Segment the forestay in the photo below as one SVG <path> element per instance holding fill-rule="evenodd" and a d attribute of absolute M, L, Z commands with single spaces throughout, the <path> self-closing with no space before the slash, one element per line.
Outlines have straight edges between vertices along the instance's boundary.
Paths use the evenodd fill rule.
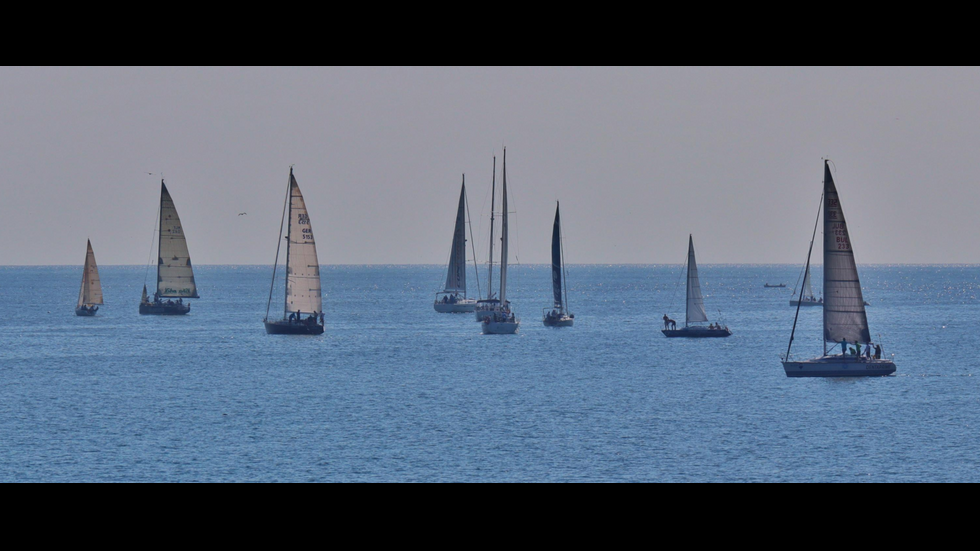
<path fill-rule="evenodd" d="M 164 183 L 161 182 L 160 228 L 158 253 L 157 290 L 160 296 L 167 297 L 199 298 L 197 291 L 186 240 L 178 214 L 173 201 Z"/>
<path fill-rule="evenodd" d="M 290 205 L 287 250 L 287 260 L 285 316 L 294 313 L 312 314 L 322 312 L 322 300 L 319 267 L 314 237 L 304 199 L 297 182 L 291 171 L 290 176 Z"/>
<path fill-rule="evenodd" d="M 693 237 L 689 235 L 688 271 L 687 284 L 687 303 L 686 322 L 703 322 L 708 321 L 705 310 L 700 287 L 693 243 Z"/>
<path fill-rule="evenodd" d="M 837 190 L 826 161 L 825 160 L 824 243 L 824 274 L 823 305 L 824 337 L 826 342 L 838 343 L 844 340 L 854 343 L 870 343 L 870 334 L 861 287 L 857 271 L 852 247 Z"/>

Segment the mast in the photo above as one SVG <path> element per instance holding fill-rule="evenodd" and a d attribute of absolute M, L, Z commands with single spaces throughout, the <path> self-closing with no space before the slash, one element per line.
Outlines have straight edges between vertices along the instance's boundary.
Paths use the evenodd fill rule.
<path fill-rule="evenodd" d="M 495 155 L 493 161 L 492 191 L 491 206 L 490 234 L 489 255 L 488 284 L 488 294 L 487 298 L 489 301 L 492 297 L 492 263 L 493 255 L 494 233 L 494 216 L 495 194 Z"/>
<path fill-rule="evenodd" d="M 502 243 L 501 248 L 500 287 L 500 300 L 502 309 L 506 306 L 506 284 L 507 268 L 508 246 L 508 210 L 507 199 L 506 176 L 506 147 L 503 150 L 503 166 L 502 173 L 503 177 L 502 192 L 502 222 L 501 239 Z"/>
<path fill-rule="evenodd" d="M 478 290 L 478 297 L 482 297 L 482 291 L 480 288 L 478 270 L 478 264 L 475 247 L 475 241 L 473 237 L 472 226 L 472 218 L 469 211 L 468 202 L 468 197 L 465 193 L 465 173 L 463 177 L 464 198 L 466 198 L 466 206 L 467 218 L 470 235 L 471 249 L 473 253 L 473 257 L 475 274 L 475 279 Z"/>
<path fill-rule="evenodd" d="M 292 167 L 290 167 L 290 177 L 287 181 L 287 190 L 285 196 L 279 236 L 277 243 L 277 250 L 271 284 L 270 285 L 270 291 L 267 303 L 267 310 L 266 315 L 263 321 L 267 321 L 269 310 L 271 306 L 271 300 L 274 288 L 278 263 L 278 258 L 282 241 L 282 235 L 285 221 L 285 217 L 290 195 L 292 176 Z"/>
<path fill-rule="evenodd" d="M 290 166 L 289 187 L 287 191 L 288 207 L 287 219 L 288 221 L 286 239 L 287 244 L 284 283 L 284 310 L 283 319 L 287 319 L 289 314 L 288 310 L 289 302 L 289 277 L 290 271 L 289 258 L 291 246 L 292 220 L 292 186 L 294 181 L 293 170 Z"/>

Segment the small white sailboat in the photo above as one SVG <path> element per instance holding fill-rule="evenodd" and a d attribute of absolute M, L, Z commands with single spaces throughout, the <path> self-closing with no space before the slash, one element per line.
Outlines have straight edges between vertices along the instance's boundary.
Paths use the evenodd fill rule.
<path fill-rule="evenodd" d="M 568 277 L 563 278 L 564 273 L 563 250 L 559 209 L 561 205 L 556 205 L 556 213 L 553 226 L 552 245 L 552 278 L 554 302 L 552 308 L 544 308 L 543 322 L 545 326 L 558 327 L 571 327 L 574 322 L 574 315 L 567 310 L 567 289 L 563 289 L 563 283 Z"/>
<path fill-rule="evenodd" d="M 482 322 L 486 319 L 495 315 L 505 315 L 510 312 L 509 303 L 503 301 L 494 297 L 492 281 L 493 267 L 494 231 L 495 181 L 495 155 L 493 161 L 492 184 L 490 219 L 490 233 L 488 263 L 488 279 L 487 284 L 488 290 L 488 294 L 487 298 L 478 300 L 475 310 L 475 318 L 477 322 Z"/>
<path fill-rule="evenodd" d="M 99 274 L 92 246 L 88 239 L 86 256 L 84 264 L 81 286 L 75 312 L 77 316 L 94 316 L 98 309 L 98 305 L 103 305 L 103 297 Z"/>
<path fill-rule="evenodd" d="M 789 302 L 791 306 L 823 306 L 823 300 L 815 297 L 812 289 L 809 265 L 807 265 L 805 269 L 805 274 L 803 284 L 802 294 L 796 297 L 792 297 Z M 796 293 L 794 288 L 794 290 L 794 296 Z"/>
<path fill-rule="evenodd" d="M 701 292 L 693 243 L 693 236 L 689 234 L 689 245 L 687 271 L 687 289 L 685 323 L 684 327 L 676 329 L 676 323 L 665 314 L 664 319 L 665 326 L 662 332 L 667 337 L 687 337 L 692 338 L 727 337 L 733 334 L 727 327 L 712 323 L 708 326 L 690 324 L 708 321 Z"/>
<path fill-rule="evenodd" d="M 443 291 L 436 293 L 436 297 L 433 305 L 436 312 L 445 313 L 469 313 L 475 311 L 477 303 L 476 299 L 467 298 L 466 272 L 465 223 L 466 195 L 465 184 L 465 175 L 463 175 L 463 182 L 458 207 L 451 251 L 447 272 L 446 282 Z M 477 272 L 477 282 L 480 280 Z M 474 265 L 476 264 L 474 254 Z"/>
<path fill-rule="evenodd" d="M 278 263 L 279 247 L 278 245 L 264 324 L 267 334 L 322 334 L 324 330 L 324 315 L 322 309 L 322 296 L 319 266 L 315 241 L 305 201 L 290 167 L 286 196 L 281 224 L 279 245 L 282 241 L 283 221 L 288 219 L 286 242 L 285 296 L 283 318 L 279 320 L 269 320 L 269 312 Z"/>
<path fill-rule="evenodd" d="M 781 359 L 787 377 L 834 377 L 879 376 L 889 375 L 895 372 L 896 367 L 893 361 L 881 357 L 881 344 L 875 345 L 874 354 L 870 353 L 872 344 L 862 291 L 850 238 L 837 190 L 831 174 L 827 160 L 824 160 L 824 191 L 822 202 L 822 210 L 824 221 L 823 331 L 824 351 L 823 356 L 807 360 L 793 360 L 790 354 L 799 312 L 798 308 L 786 354 Z M 828 354 L 827 342 L 841 345 L 842 354 Z M 817 226 L 816 221 L 810 247 L 811 254 Z M 861 345 L 866 345 L 865 354 L 861 355 Z M 810 253 L 808 253 L 807 268 L 810 262 Z"/>
<path fill-rule="evenodd" d="M 182 315 L 189 312 L 191 304 L 182 302 L 184 298 L 199 298 L 185 236 L 175 205 L 163 180 L 161 180 L 161 191 L 159 221 L 159 232 L 157 244 L 157 283 L 152 302 L 147 295 L 145 283 L 139 307 L 139 314 L 162 315 Z"/>
<path fill-rule="evenodd" d="M 500 279 L 500 292 L 499 304 L 504 305 L 505 310 L 493 312 L 482 320 L 482 333 L 487 334 L 513 334 L 517 332 L 520 322 L 510 310 L 510 305 L 506 298 L 507 269 L 508 257 L 508 208 L 506 178 L 506 151 L 504 147 L 503 155 L 502 188 L 501 246 Z"/>

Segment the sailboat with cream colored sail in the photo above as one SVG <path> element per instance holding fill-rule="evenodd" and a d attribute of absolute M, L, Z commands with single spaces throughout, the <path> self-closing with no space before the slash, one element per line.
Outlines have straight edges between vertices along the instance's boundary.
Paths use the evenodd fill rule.
<path fill-rule="evenodd" d="M 436 294 L 434 305 L 435 312 L 446 313 L 467 313 L 476 311 L 477 299 L 471 299 L 467 297 L 466 271 L 466 258 L 465 217 L 467 206 L 466 200 L 465 175 L 464 175 L 455 224 L 452 245 L 444 290 Z M 479 277 L 477 272 L 477 285 L 479 285 Z M 474 255 L 474 265 L 476 268 L 476 260 Z"/>
<path fill-rule="evenodd" d="M 322 297 L 319 267 L 315 241 L 305 201 L 294 175 L 291 166 L 281 223 L 279 245 L 283 242 L 282 234 L 285 220 L 288 220 L 286 243 L 285 293 L 283 317 L 279 320 L 269 318 L 272 296 L 275 285 L 280 249 L 278 245 L 264 324 L 267 334 L 303 334 L 318 335 L 324 332 L 324 315 L 322 309 Z"/>
<path fill-rule="evenodd" d="M 492 312 L 489 316 L 485 317 L 481 323 L 483 334 L 513 334 L 517 332 L 520 322 L 510 310 L 510 304 L 506 299 L 507 270 L 508 260 L 508 241 L 509 237 L 508 228 L 508 202 L 506 180 L 506 151 L 504 147 L 503 156 L 502 185 L 501 245 L 500 277 L 499 290 L 499 304 L 504 305 L 505 309 Z"/>
<path fill-rule="evenodd" d="M 98 306 L 103 304 L 103 297 L 99 274 L 92 246 L 88 239 L 86 256 L 83 269 L 83 275 L 77 304 L 75 310 L 76 316 L 94 316 L 98 310 Z"/>
<path fill-rule="evenodd" d="M 700 286 L 692 235 L 689 235 L 689 245 L 687 271 L 687 289 L 685 323 L 684 327 L 676 329 L 676 324 L 665 313 L 664 317 L 665 327 L 662 331 L 666 337 L 687 337 L 691 338 L 724 337 L 729 337 L 733 333 L 724 325 L 712 323 L 708 326 L 698 325 L 692 325 L 692 323 L 702 323 L 708 321 Z"/>
<path fill-rule="evenodd" d="M 800 307 L 798 307 L 786 353 L 781 359 L 787 377 L 843 377 L 891 375 L 897 369 L 893 360 L 882 358 L 881 343 L 872 343 L 869 325 L 852 245 L 838 192 L 829 168 L 828 160 L 824 160 L 824 191 L 821 203 L 824 222 L 823 309 L 823 356 L 806 360 L 792 360 L 791 351 Z M 827 342 L 841 345 L 841 354 L 828 354 Z M 807 260 L 809 266 L 819 216 L 818 212 Z M 865 353 L 861 354 L 861 345 L 865 346 Z"/>
<path fill-rule="evenodd" d="M 574 322 L 574 315 L 567 311 L 567 288 L 563 288 L 563 282 L 568 280 L 564 275 L 563 248 L 562 239 L 559 206 L 556 203 L 556 213 L 553 226 L 552 243 L 552 282 L 554 302 L 551 308 L 544 308 L 543 322 L 545 326 L 556 327 L 571 327 Z"/>
<path fill-rule="evenodd" d="M 815 297 L 813 291 L 811 283 L 810 270 L 808 265 L 805 270 L 805 273 L 802 292 L 799 297 L 791 297 L 790 302 L 789 300 L 791 306 L 823 306 L 823 300 Z"/>
<path fill-rule="evenodd" d="M 147 294 L 147 288 L 145 283 L 139 307 L 139 313 L 146 315 L 183 315 L 190 311 L 190 303 L 183 303 L 184 298 L 200 298 L 198 294 L 185 235 L 173 200 L 163 180 L 161 180 L 161 193 L 159 213 L 159 230 L 157 244 L 157 283 L 152 302 Z"/>

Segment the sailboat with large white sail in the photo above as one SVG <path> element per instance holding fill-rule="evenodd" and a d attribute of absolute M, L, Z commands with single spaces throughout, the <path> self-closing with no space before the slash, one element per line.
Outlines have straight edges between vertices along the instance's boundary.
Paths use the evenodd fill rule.
<path fill-rule="evenodd" d="M 501 252 L 499 294 L 499 304 L 504 306 L 504 309 L 493 312 L 482 320 L 482 333 L 487 334 L 513 334 L 517 332 L 520 322 L 510 310 L 510 304 L 506 299 L 507 270 L 508 260 L 508 241 L 509 237 L 508 226 L 508 202 L 506 180 L 506 150 L 504 147 L 503 156 L 502 185 L 501 247 Z"/>
<path fill-rule="evenodd" d="M 693 236 L 689 234 L 689 244 L 687 270 L 687 289 L 685 323 L 684 327 L 676 329 L 676 323 L 665 314 L 664 319 L 665 326 L 662 332 L 666 337 L 691 337 L 695 338 L 716 337 L 729 337 L 732 333 L 728 327 L 712 323 L 708 326 L 698 325 L 692 325 L 692 323 L 702 323 L 708 321 L 701 292 L 693 242 Z"/>
<path fill-rule="evenodd" d="M 82 281 L 77 304 L 75 310 L 76 316 L 94 316 L 98 309 L 98 305 L 103 305 L 103 297 L 99 274 L 92 246 L 88 239 L 86 257 L 84 263 Z"/>
<path fill-rule="evenodd" d="M 551 308 L 544 308 L 544 315 L 543 322 L 545 326 L 558 327 L 571 327 L 574 322 L 574 315 L 567 310 L 567 289 L 562 286 L 567 279 L 564 275 L 563 249 L 560 218 L 560 205 L 556 204 L 556 213 L 553 226 L 552 243 L 552 282 L 554 302 Z"/>
<path fill-rule="evenodd" d="M 462 187 L 458 206 L 452 245 L 444 290 L 436 294 L 434 308 L 436 312 L 445 313 L 467 313 L 475 311 L 478 300 L 467 298 L 466 269 L 465 211 L 467 207 L 466 202 L 465 175 L 463 175 Z M 477 284 L 479 284 L 479 277 L 477 272 Z M 474 266 L 476 262 L 474 253 Z"/>
<path fill-rule="evenodd" d="M 161 191 L 157 248 L 157 283 L 152 302 L 148 297 L 145 283 L 139 307 L 139 314 L 164 315 L 183 315 L 190 311 L 190 303 L 183 303 L 184 298 L 200 298 L 198 294 L 185 235 L 174 203 L 163 180 L 161 180 Z"/>
<path fill-rule="evenodd" d="M 802 292 L 800 296 L 791 298 L 789 302 L 791 306 L 823 306 L 823 300 L 815 297 L 813 291 L 811 283 L 810 270 L 808 265 L 805 270 Z M 794 295 L 796 294 L 794 288 Z"/>
<path fill-rule="evenodd" d="M 324 315 L 322 309 L 322 294 L 319 267 L 314 236 L 304 199 L 290 166 L 289 178 L 281 223 L 279 244 L 281 245 L 284 221 L 288 219 L 286 242 L 285 296 L 283 316 L 281 320 L 269 319 L 269 313 L 276 276 L 280 249 L 278 245 L 274 267 L 266 315 L 263 321 L 267 334 L 322 334 L 324 330 Z"/>
<path fill-rule="evenodd" d="M 823 356 L 807 360 L 793 360 L 790 354 L 799 313 L 798 307 L 786 354 L 781 358 L 787 377 L 835 377 L 878 376 L 891 375 L 896 369 L 893 360 L 882 358 L 880 342 L 875 346 L 873 354 L 869 325 L 852 245 L 837 189 L 830 171 L 828 161 L 824 159 L 824 192 L 822 200 L 822 210 L 824 221 L 823 314 L 823 331 L 824 351 Z M 841 345 L 841 354 L 828 354 L 827 342 Z M 806 264 L 808 268 L 817 226 L 816 221 Z M 866 347 L 862 356 L 861 349 L 862 344 Z"/>

